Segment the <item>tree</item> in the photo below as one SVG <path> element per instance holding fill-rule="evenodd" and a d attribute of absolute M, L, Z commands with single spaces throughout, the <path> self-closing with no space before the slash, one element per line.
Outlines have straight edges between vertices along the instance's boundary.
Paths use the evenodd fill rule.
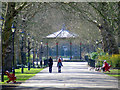
<path fill-rule="evenodd" d="M 118 31 L 117 29 L 118 37 L 118 45 L 120 48 L 120 0 L 118 3 L 118 17 L 117 15 L 118 19 L 117 21 L 118 23 L 117 22 L 118 27 Z"/>
<path fill-rule="evenodd" d="M 42 9 L 39 9 L 43 7 L 41 7 L 41 3 L 28 3 L 24 2 L 20 3 L 16 2 L 5 2 L 1 5 L 3 5 L 3 13 L 2 11 L 3 15 L 1 16 L 3 16 L 5 20 L 3 26 L 4 24 L 2 34 L 2 45 L 3 43 L 2 47 L 3 45 L 2 49 L 3 55 L 2 53 L 2 58 L 4 62 L 4 70 L 10 70 L 11 72 L 12 61 L 11 52 L 13 52 L 11 48 L 12 48 L 11 40 L 12 36 L 11 28 L 12 24 L 12 23 L 16 24 L 16 29 L 17 29 L 15 33 L 17 34 L 15 34 L 16 36 L 15 41 L 18 41 L 20 37 L 19 31 L 21 28 L 24 32 L 25 36 L 24 45 L 25 45 L 24 49 L 26 52 L 26 43 L 27 33 L 29 33 L 28 29 L 27 31 L 29 25 L 32 25 L 28 22 L 30 22 L 38 11 Z M 19 48 L 16 49 L 19 49 L 14 52 L 19 51 L 19 53 L 20 55 L 20 46 L 18 42 L 17 44 L 17 47 L 19 47 Z"/>
<path fill-rule="evenodd" d="M 16 7 L 17 4 L 14 2 L 6 2 L 5 5 L 5 13 L 4 11 L 2 16 L 4 17 L 4 21 L 2 31 L 2 58 L 4 62 L 3 64 L 4 68 L 4 72 L 6 70 L 10 70 L 11 72 L 11 69 L 12 63 L 11 63 L 13 58 L 11 56 L 11 52 L 13 52 L 11 48 L 12 48 L 11 39 L 12 38 L 11 35 L 12 33 L 11 28 L 13 21 L 15 17 L 27 3 L 22 3 Z M 4 6 L 4 3 L 3 4 Z"/>
<path fill-rule="evenodd" d="M 68 5 L 76 11 L 80 13 L 82 13 L 82 17 L 83 17 L 90 22 L 93 23 L 99 28 L 102 38 L 104 51 L 109 53 L 110 54 L 118 54 L 119 52 L 117 44 L 113 33 L 115 30 L 115 28 L 114 27 L 116 23 L 115 19 L 116 13 L 118 13 L 118 11 L 117 12 L 116 10 L 116 4 L 118 3 L 110 3 L 105 2 L 101 3 L 69 3 Z M 111 7 L 114 9 L 109 8 Z M 114 5 L 114 6 L 111 5 L 115 4 Z M 117 6 L 117 11 L 118 9 L 118 8 Z"/>
<path fill-rule="evenodd" d="M 117 43 L 115 39 L 114 32 L 115 30 L 116 32 L 116 22 L 117 24 L 116 19 L 116 17 L 118 13 L 118 7 L 117 5 L 119 4 L 115 3 L 109 3 L 105 2 L 103 3 L 99 3 L 98 7 L 94 7 L 96 6 L 91 3 L 89 4 L 96 10 L 98 11 L 96 12 L 100 12 L 99 13 L 102 18 L 103 23 L 101 25 L 99 28 L 101 31 L 102 37 L 103 35 L 103 40 L 104 50 L 105 52 L 109 52 L 109 54 L 119 54 L 119 51 Z M 100 9 L 99 11 L 99 7 L 101 7 Z M 117 19 L 118 21 L 118 16 Z M 117 11 L 116 9 L 117 7 Z"/>

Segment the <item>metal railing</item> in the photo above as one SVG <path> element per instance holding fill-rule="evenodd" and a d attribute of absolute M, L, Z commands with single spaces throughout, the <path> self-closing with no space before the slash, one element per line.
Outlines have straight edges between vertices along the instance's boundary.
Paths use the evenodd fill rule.
<path fill-rule="evenodd" d="M 95 60 L 89 59 L 88 60 L 88 65 L 91 67 L 95 67 Z"/>

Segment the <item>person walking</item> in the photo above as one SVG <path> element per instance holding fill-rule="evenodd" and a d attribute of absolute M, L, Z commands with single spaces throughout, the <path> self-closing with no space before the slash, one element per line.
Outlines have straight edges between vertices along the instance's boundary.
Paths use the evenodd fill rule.
<path fill-rule="evenodd" d="M 50 57 L 48 62 L 49 68 L 49 73 L 53 73 L 52 72 L 53 61 L 52 57 Z"/>
<path fill-rule="evenodd" d="M 63 60 L 63 59 L 60 55 L 59 59 L 60 58 L 62 62 Z"/>
<path fill-rule="evenodd" d="M 57 65 L 58 69 L 58 73 L 61 73 L 61 66 L 64 66 L 62 65 L 62 61 L 59 57 Z"/>

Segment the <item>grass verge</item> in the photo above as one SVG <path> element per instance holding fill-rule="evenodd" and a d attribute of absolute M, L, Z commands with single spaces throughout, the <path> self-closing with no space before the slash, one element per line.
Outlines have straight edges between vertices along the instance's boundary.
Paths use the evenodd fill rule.
<path fill-rule="evenodd" d="M 112 76 L 120 80 L 120 69 L 111 69 L 110 72 L 103 72 L 106 74 L 110 76 Z"/>
<path fill-rule="evenodd" d="M 16 80 L 17 83 L 15 84 L 21 84 L 19 83 L 23 82 L 28 79 L 32 77 L 42 70 L 44 69 L 42 68 L 31 68 L 29 71 L 28 68 L 24 68 L 24 73 L 21 73 L 21 68 L 19 69 L 15 69 L 15 76 L 17 77 Z M 5 85 L 9 85 L 9 84 L 5 82 L 8 80 L 9 80 L 7 76 L 8 75 L 4 75 L 4 82 L 0 82 L 0 84 Z M 10 82 L 10 84 L 11 84 L 11 83 Z"/>

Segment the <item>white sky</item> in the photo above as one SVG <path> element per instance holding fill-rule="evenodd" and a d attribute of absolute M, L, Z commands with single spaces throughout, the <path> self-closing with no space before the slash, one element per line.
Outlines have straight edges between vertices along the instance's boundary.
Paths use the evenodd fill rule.
<path fill-rule="evenodd" d="M 120 1 L 120 0 L 0 0 L 0 1 L 5 2 L 116 2 Z"/>

